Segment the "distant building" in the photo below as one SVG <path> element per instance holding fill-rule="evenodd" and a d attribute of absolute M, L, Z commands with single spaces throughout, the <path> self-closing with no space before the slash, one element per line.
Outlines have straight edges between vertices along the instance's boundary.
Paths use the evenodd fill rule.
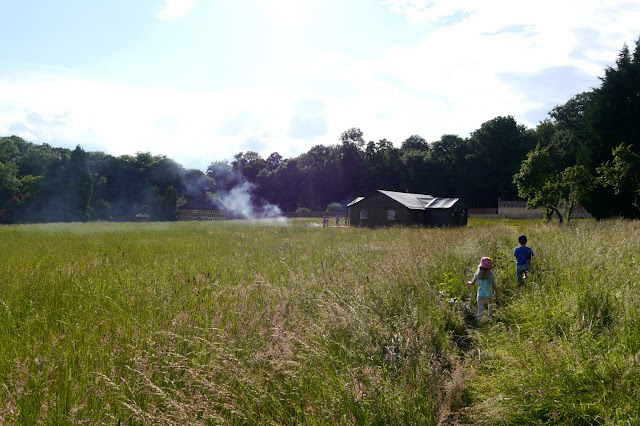
<path fill-rule="evenodd" d="M 544 212 L 542 208 L 532 209 L 527 208 L 527 200 L 517 200 L 511 201 L 498 199 L 498 208 L 469 209 L 469 217 L 478 218 L 498 218 L 521 219 L 538 219 L 543 218 Z M 590 218 L 592 217 L 581 205 L 576 205 L 570 214 L 572 219 Z M 560 210 L 563 211 L 564 207 L 563 205 Z"/>
<path fill-rule="evenodd" d="M 229 218 L 232 216 L 232 212 L 219 200 L 215 199 L 195 199 L 189 201 L 185 204 L 178 207 L 179 213 L 179 220 L 224 220 Z"/>
<path fill-rule="evenodd" d="M 539 218 L 543 218 L 543 211 L 541 208 L 533 209 L 527 209 L 527 201 L 518 200 L 514 201 L 503 200 L 499 199 L 498 202 L 498 212 L 497 214 L 505 218 L 528 219 Z"/>
<path fill-rule="evenodd" d="M 398 225 L 409 226 L 465 226 L 467 222 L 467 207 L 457 198 L 441 198 L 423 194 L 415 194 L 381 190 L 377 190 L 364 197 L 358 197 L 348 204 L 348 215 L 351 226 L 381 227 Z"/>

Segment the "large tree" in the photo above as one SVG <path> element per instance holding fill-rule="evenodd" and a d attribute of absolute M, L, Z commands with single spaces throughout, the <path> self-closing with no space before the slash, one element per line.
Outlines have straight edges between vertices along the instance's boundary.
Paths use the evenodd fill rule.
<path fill-rule="evenodd" d="M 341 180 L 338 187 L 334 189 L 339 199 L 348 198 L 353 198 L 362 192 L 361 182 L 363 178 L 362 172 L 363 162 L 363 150 L 365 143 L 363 132 L 358 128 L 350 128 L 342 133 L 340 137 L 339 154 L 340 159 L 338 172 Z"/>
<path fill-rule="evenodd" d="M 598 170 L 600 176 L 599 180 L 604 186 L 613 188 L 616 195 L 629 198 L 637 210 L 638 217 L 640 214 L 640 156 L 632 151 L 632 145 L 621 144 L 612 151 L 613 159 L 604 163 Z"/>
<path fill-rule="evenodd" d="M 514 176 L 514 182 L 517 186 L 518 190 L 518 196 L 528 199 L 528 207 L 533 209 L 541 207 L 545 209 L 548 219 L 551 213 L 555 213 L 560 221 L 563 221 L 562 209 L 564 200 L 562 194 L 562 182 L 555 163 L 554 163 L 550 147 L 539 148 L 539 147 L 527 154 L 527 158 L 522 163 L 521 170 Z"/>
<path fill-rule="evenodd" d="M 464 170 L 469 187 L 473 189 L 473 200 L 472 205 L 497 205 L 498 198 L 507 199 L 515 199 L 518 192 L 516 187 L 513 183 L 513 176 L 519 169 L 520 163 L 535 146 L 535 141 L 532 133 L 523 126 L 518 124 L 512 116 L 495 118 L 482 124 L 480 128 L 472 133 L 468 142 L 470 151 L 465 160 L 467 164 Z"/>
<path fill-rule="evenodd" d="M 336 146 L 315 145 L 305 153 L 301 154 L 297 159 L 295 163 L 299 174 L 300 183 L 300 198 L 296 203 L 296 207 L 306 207 L 316 209 L 321 209 L 329 203 L 338 199 L 342 200 L 343 195 L 337 190 L 342 186 L 340 168 L 341 168 L 340 149 Z M 294 170 L 288 169 L 287 173 L 281 174 L 288 178 Z"/>
<path fill-rule="evenodd" d="M 361 184 L 361 189 L 365 194 L 376 189 L 401 190 L 401 165 L 400 152 L 389 140 L 383 139 L 376 143 L 372 141 L 368 143 L 363 155 L 363 175 L 366 177 Z"/>

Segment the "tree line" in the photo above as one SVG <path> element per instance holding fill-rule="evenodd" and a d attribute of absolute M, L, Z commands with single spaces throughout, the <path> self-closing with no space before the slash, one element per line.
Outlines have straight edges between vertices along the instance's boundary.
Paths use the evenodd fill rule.
<path fill-rule="evenodd" d="M 625 44 L 613 66 L 606 69 L 599 87 L 577 95 L 550 111 L 547 118 L 533 129 L 521 125 L 511 116 L 500 116 L 486 122 L 465 138 L 455 135 L 444 135 L 437 141 L 428 142 L 419 135 L 411 135 L 397 147 L 386 139 L 367 142 L 362 130 L 355 128 L 345 130 L 335 144 L 314 146 L 297 157 L 285 158 L 276 152 L 265 158 L 253 151 L 237 153 L 231 161 L 213 161 L 205 171 L 185 168 L 165 156 L 154 156 L 148 153 L 114 156 L 99 152 L 86 152 L 79 146 L 72 150 L 30 143 L 16 136 L 0 138 L 0 221 L 7 223 L 125 219 L 146 216 L 153 220 L 174 220 L 177 216 L 177 207 L 188 200 L 227 193 L 239 185 L 249 183 L 255 202 L 274 204 L 288 212 L 303 208 L 322 211 L 329 206 L 344 206 L 353 199 L 377 189 L 383 189 L 461 198 L 470 208 L 495 207 L 499 198 L 507 200 L 526 199 L 531 208 L 542 207 L 550 218 L 554 213 L 560 220 L 568 219 L 574 206 L 579 203 L 597 218 L 618 216 L 638 218 L 640 214 L 640 38 L 632 52 Z"/>

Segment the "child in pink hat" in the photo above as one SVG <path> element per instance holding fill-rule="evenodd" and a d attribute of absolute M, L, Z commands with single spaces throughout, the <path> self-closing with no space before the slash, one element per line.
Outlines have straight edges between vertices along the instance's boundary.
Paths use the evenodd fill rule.
<path fill-rule="evenodd" d="M 485 304 L 487 304 L 487 309 L 490 301 L 497 298 L 497 291 L 495 283 L 495 275 L 490 271 L 493 267 L 490 257 L 483 257 L 481 260 L 476 272 L 475 272 L 473 281 L 468 281 L 468 286 L 471 286 L 477 283 L 478 287 L 477 292 L 477 301 L 478 305 L 477 320 L 480 321 L 484 310 Z"/>

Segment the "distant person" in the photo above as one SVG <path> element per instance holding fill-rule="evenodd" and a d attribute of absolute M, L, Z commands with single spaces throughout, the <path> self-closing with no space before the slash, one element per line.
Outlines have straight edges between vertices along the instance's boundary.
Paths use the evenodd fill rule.
<path fill-rule="evenodd" d="M 522 285 L 527 274 L 530 268 L 530 263 L 533 256 L 533 252 L 531 248 L 527 246 L 527 239 L 526 235 L 520 235 L 518 239 L 520 246 L 515 248 L 513 256 L 516 258 L 516 274 L 517 278 L 518 286 Z"/>
<path fill-rule="evenodd" d="M 478 323 L 482 318 L 486 303 L 488 309 L 488 303 L 497 298 L 497 291 L 495 283 L 495 276 L 492 272 L 493 267 L 491 259 L 488 257 L 483 257 L 481 260 L 476 272 L 475 272 L 473 281 L 468 281 L 468 286 L 471 286 L 477 283 L 477 302 L 478 306 L 477 317 Z"/>

